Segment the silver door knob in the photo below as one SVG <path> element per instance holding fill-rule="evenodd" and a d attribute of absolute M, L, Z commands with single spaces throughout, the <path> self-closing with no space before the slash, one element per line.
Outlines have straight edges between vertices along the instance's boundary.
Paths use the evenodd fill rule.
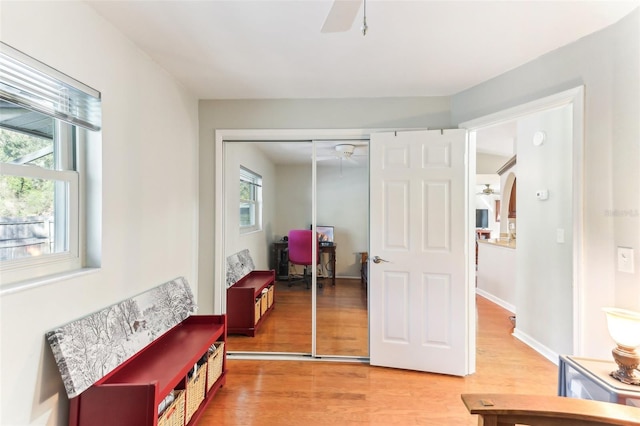
<path fill-rule="evenodd" d="M 386 260 L 381 258 L 378 256 L 374 256 L 372 260 L 373 260 L 374 263 L 378 264 L 382 262 L 390 262 Z"/>

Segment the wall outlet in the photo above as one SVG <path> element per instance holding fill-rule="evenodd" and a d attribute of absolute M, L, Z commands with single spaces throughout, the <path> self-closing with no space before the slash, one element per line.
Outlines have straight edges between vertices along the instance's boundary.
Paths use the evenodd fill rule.
<path fill-rule="evenodd" d="M 539 189 L 541 190 L 537 190 L 535 194 L 537 199 L 540 200 L 547 200 L 549 196 L 549 194 L 548 190 L 544 189 Z"/>
<path fill-rule="evenodd" d="M 623 272 L 630 273 L 634 273 L 634 253 L 633 248 L 623 247 L 617 247 L 617 263 L 618 271 Z"/>

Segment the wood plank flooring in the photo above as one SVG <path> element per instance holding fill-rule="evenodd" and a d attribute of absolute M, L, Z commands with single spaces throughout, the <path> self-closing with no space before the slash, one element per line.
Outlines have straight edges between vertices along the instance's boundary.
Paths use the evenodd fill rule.
<path fill-rule="evenodd" d="M 460 398 L 460 393 L 493 392 L 546 395 L 555 395 L 557 391 L 557 367 L 511 335 L 512 325 L 509 319 L 510 313 L 481 297 L 477 297 L 477 366 L 475 374 L 465 377 L 458 377 L 370 366 L 366 364 L 318 361 L 279 361 L 229 360 L 227 382 L 214 398 L 201 419 L 200 425 L 347 425 L 477 425 L 477 416 L 469 415 Z M 277 309 L 285 312 L 287 303 L 285 296 Z"/>
<path fill-rule="evenodd" d="M 330 284 L 330 279 L 322 280 L 323 288 L 318 288 L 317 307 L 317 354 L 368 357 L 368 324 L 366 291 L 359 280 L 349 279 L 337 279 L 335 287 Z M 263 323 L 255 337 L 232 335 L 228 337 L 228 351 L 311 353 L 311 290 L 306 288 L 305 282 L 294 282 L 290 287 L 288 282 L 276 282 L 275 308 Z"/>

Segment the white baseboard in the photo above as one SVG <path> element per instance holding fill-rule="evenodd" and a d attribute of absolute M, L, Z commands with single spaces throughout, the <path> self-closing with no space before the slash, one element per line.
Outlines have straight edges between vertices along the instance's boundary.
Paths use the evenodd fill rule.
<path fill-rule="evenodd" d="M 559 355 L 550 349 L 517 328 L 517 317 L 516 319 L 516 327 L 513 332 L 512 335 L 533 349 L 547 359 L 557 365 L 559 364 Z M 507 310 L 515 314 L 516 312 L 515 306 L 496 297 L 489 293 L 480 289 L 476 288 L 476 294 L 477 294 L 485 298 Z"/>
<path fill-rule="evenodd" d="M 521 332 L 516 326 L 512 335 L 523 342 L 539 353 L 547 359 L 556 365 L 560 364 L 559 363 L 559 355 L 547 347 L 531 337 L 525 333 Z"/>
<path fill-rule="evenodd" d="M 516 314 L 516 307 L 513 305 L 481 289 L 477 288 L 475 293 L 485 298 L 507 310 L 512 313 Z"/>

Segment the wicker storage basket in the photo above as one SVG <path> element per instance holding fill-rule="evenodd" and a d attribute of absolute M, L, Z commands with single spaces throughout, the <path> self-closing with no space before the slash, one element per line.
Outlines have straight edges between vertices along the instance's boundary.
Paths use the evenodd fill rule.
<path fill-rule="evenodd" d="M 186 407 L 185 424 L 189 422 L 192 416 L 197 410 L 204 399 L 205 393 L 206 371 L 206 365 L 202 365 L 197 371 L 187 382 L 186 391 Z"/>
<path fill-rule="evenodd" d="M 215 342 L 216 350 L 209 355 L 207 363 L 207 391 L 210 390 L 213 385 L 222 373 L 224 353 L 224 342 Z"/>
<path fill-rule="evenodd" d="M 268 298 L 268 294 L 267 292 L 263 292 L 261 295 L 261 315 L 264 315 L 267 309 Z"/>
<path fill-rule="evenodd" d="M 171 392 L 174 394 L 174 400 L 163 412 L 158 419 L 158 426 L 184 426 L 185 424 L 184 418 L 185 414 L 185 390 L 175 390 Z"/>
<path fill-rule="evenodd" d="M 275 287 L 274 285 L 270 285 L 268 288 L 268 294 L 267 303 L 267 307 L 270 308 L 272 306 L 274 298 L 274 293 Z"/>
<path fill-rule="evenodd" d="M 255 319 L 254 324 L 257 324 L 261 316 L 261 297 L 260 297 L 256 299 L 255 304 Z"/>

